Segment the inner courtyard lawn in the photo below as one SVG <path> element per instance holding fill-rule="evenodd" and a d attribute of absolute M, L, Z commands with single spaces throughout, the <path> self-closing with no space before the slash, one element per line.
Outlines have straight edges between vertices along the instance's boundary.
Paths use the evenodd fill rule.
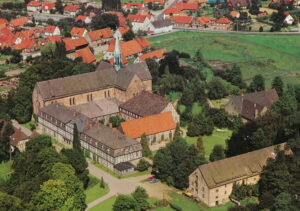
<path fill-rule="evenodd" d="M 149 40 L 155 48 L 165 48 L 170 51 L 174 49 L 179 51 L 188 53 L 193 57 L 198 49 L 200 50 L 206 60 L 219 60 L 226 63 L 228 66 L 235 64 L 239 65 L 242 71 L 244 79 L 249 82 L 252 77 L 257 74 L 263 74 L 269 86 L 275 76 L 281 76 L 286 83 L 300 83 L 300 46 L 299 37 L 295 35 L 249 35 L 213 33 L 187 32 L 175 32 L 173 33 L 150 38 Z"/>
<path fill-rule="evenodd" d="M 216 129 L 212 132 L 214 133 L 210 136 L 205 136 L 203 137 L 205 152 L 205 156 L 208 158 L 212 151 L 214 146 L 217 144 L 224 146 L 225 149 L 226 147 L 226 141 L 231 135 L 232 133 L 233 132 L 227 129 L 222 129 L 222 131 Z M 187 136 L 185 137 L 184 137 L 188 143 L 189 144 L 196 144 L 198 137 L 191 137 Z"/>

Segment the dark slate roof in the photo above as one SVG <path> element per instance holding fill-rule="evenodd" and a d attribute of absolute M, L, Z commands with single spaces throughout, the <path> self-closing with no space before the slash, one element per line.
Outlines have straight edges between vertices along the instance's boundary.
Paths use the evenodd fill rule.
<path fill-rule="evenodd" d="M 24 132 L 22 132 L 21 128 L 15 128 L 14 126 L 14 132 L 10 137 L 10 144 L 13 146 L 17 146 L 18 142 L 22 141 L 23 140 L 29 139 L 29 135 L 28 137 Z"/>
<path fill-rule="evenodd" d="M 146 91 L 142 91 L 141 93 L 130 99 L 124 103 L 120 105 L 120 108 L 131 112 L 142 117 L 143 117 L 160 113 L 164 110 L 169 103 L 168 99 L 165 98 L 159 95 L 151 93 Z"/>
<path fill-rule="evenodd" d="M 242 178 L 245 178 L 256 175 L 262 172 L 264 166 L 265 166 L 267 159 L 273 157 L 274 159 L 276 155 L 275 152 L 276 145 L 272 146 L 250 152 L 236 156 L 220 160 L 199 166 L 198 168 L 200 171 L 205 181 L 209 188 L 217 187 L 225 184 L 239 180 Z M 283 150 L 285 143 L 279 145 L 281 150 Z"/>
<path fill-rule="evenodd" d="M 134 165 L 129 162 L 121 162 L 123 163 L 119 163 L 114 166 L 114 168 L 118 170 L 118 171 L 122 171 L 127 170 L 134 168 Z"/>
<path fill-rule="evenodd" d="M 37 83 L 37 87 L 43 99 L 54 99 L 60 97 L 69 96 L 73 95 L 106 88 L 111 87 L 118 87 L 119 89 L 126 90 L 128 86 L 135 74 L 143 81 L 152 79 L 151 75 L 146 63 L 142 63 L 132 64 L 122 67 L 118 72 L 114 70 L 113 65 L 106 63 L 102 62 L 97 68 L 95 72 L 86 73 L 67 77 L 63 78 L 59 78 L 51 80 L 39 82 Z"/>
<path fill-rule="evenodd" d="M 231 101 L 236 109 L 236 113 L 237 112 L 243 116 L 244 114 L 246 119 L 252 119 L 254 113 L 255 115 L 255 110 L 257 110 L 260 112 L 263 108 L 264 107 L 270 108 L 279 98 L 277 93 L 275 89 L 270 89 L 272 90 L 267 90 L 258 92 L 248 93 L 243 95 L 237 96 L 233 96 L 231 100 Z"/>
<path fill-rule="evenodd" d="M 139 142 L 126 136 L 119 131 L 118 130 L 114 130 L 108 127 L 101 124 L 96 124 L 98 125 L 95 125 L 91 128 L 84 131 L 84 134 L 102 143 L 110 148 L 114 150 L 118 149 L 122 149 L 131 146 L 136 145 L 136 151 L 137 151 L 141 150 L 141 146 Z"/>
<path fill-rule="evenodd" d="M 152 22 L 152 24 L 155 28 L 159 28 L 166 27 L 172 25 L 172 20 L 170 19 L 160 19 L 162 20 L 157 20 Z"/>
<path fill-rule="evenodd" d="M 233 7 L 239 7 L 237 6 L 244 7 L 248 7 L 250 3 L 249 0 L 228 0 L 228 4 Z"/>

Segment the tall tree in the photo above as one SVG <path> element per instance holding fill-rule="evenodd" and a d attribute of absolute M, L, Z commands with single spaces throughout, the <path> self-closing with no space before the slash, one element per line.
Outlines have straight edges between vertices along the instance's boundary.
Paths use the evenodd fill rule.
<path fill-rule="evenodd" d="M 77 124 L 74 124 L 73 133 L 73 149 L 77 149 L 77 150 L 81 151 L 81 146 L 80 141 L 79 132 L 77 128 Z"/>
<path fill-rule="evenodd" d="M 146 191 L 143 187 L 138 186 L 132 194 L 133 200 L 134 198 L 137 204 L 138 210 L 145 211 L 149 209 L 150 205 L 147 200 L 148 199 L 148 195 Z"/>
<path fill-rule="evenodd" d="M 63 14 L 63 10 L 64 8 L 61 0 L 56 0 L 55 7 L 56 10 L 61 14 Z"/>
<path fill-rule="evenodd" d="M 113 205 L 113 211 L 131 211 L 136 210 L 137 206 L 136 202 L 131 196 L 123 195 L 118 195 L 116 199 L 114 204 Z"/>
<path fill-rule="evenodd" d="M 0 193 L 0 209 L 4 211 L 20 211 L 24 210 L 24 208 L 21 203 L 21 200 L 18 198 L 14 196 L 1 192 Z"/>
<path fill-rule="evenodd" d="M 204 156 L 205 154 L 205 149 L 203 139 L 203 137 L 199 136 L 199 138 L 197 140 L 197 149 L 199 153 L 200 154 Z"/>
<path fill-rule="evenodd" d="M 265 80 L 261 74 L 257 74 L 259 75 L 255 75 L 253 78 L 253 79 L 248 88 L 248 92 L 262 91 L 265 90 Z"/>
<path fill-rule="evenodd" d="M 92 18 L 91 27 L 95 30 L 109 27 L 114 30 L 119 26 L 119 21 L 117 16 L 107 13 L 103 13 L 98 15 L 97 15 Z"/>
<path fill-rule="evenodd" d="M 208 84 L 208 97 L 211 99 L 219 99 L 224 97 L 228 94 L 226 88 L 222 82 L 217 78 L 213 78 Z"/>
<path fill-rule="evenodd" d="M 284 85 L 282 80 L 281 77 L 277 76 L 278 77 L 275 77 L 272 83 L 272 88 L 274 88 L 279 96 L 281 97 L 283 93 L 284 89 Z"/>
<path fill-rule="evenodd" d="M 211 162 L 223 159 L 225 158 L 225 151 L 223 146 L 221 145 L 217 145 L 219 144 L 215 145 L 211 153 L 209 158 Z"/>
<path fill-rule="evenodd" d="M 144 133 L 141 137 L 142 152 L 142 156 L 144 157 L 148 157 L 152 155 L 152 153 L 149 147 L 149 143 L 147 142 L 149 142 L 145 134 Z"/>
<path fill-rule="evenodd" d="M 10 156 L 10 137 L 14 132 L 13 126 L 12 125 L 10 121 L 4 121 L 0 123 L 0 131 L 2 131 L 0 134 L 0 163 L 4 161 L 5 161 L 9 160 Z"/>

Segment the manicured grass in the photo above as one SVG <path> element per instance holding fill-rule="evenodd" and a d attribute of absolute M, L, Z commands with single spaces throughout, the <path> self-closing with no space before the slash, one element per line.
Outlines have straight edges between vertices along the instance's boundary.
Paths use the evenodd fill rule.
<path fill-rule="evenodd" d="M 112 211 L 112 207 L 117 197 L 118 196 L 112 196 L 112 197 L 100 203 L 94 207 L 88 210 L 91 211 Z"/>
<path fill-rule="evenodd" d="M 10 162 L 2 162 L 0 165 L 0 181 L 1 179 L 5 180 L 8 179 L 11 173 L 12 173 L 12 169 L 11 168 L 12 162 L 8 161 Z"/>
<path fill-rule="evenodd" d="M 183 196 L 176 193 L 170 193 L 170 196 L 173 198 L 169 201 L 172 203 L 182 208 L 183 211 L 202 211 L 202 210 L 198 205 L 198 204 L 193 202 L 193 201 L 188 198 Z"/>
<path fill-rule="evenodd" d="M 84 191 L 86 195 L 86 202 L 87 204 L 105 195 L 109 192 L 109 188 L 107 184 L 105 184 L 105 188 L 100 188 L 100 180 L 92 175 L 89 175 L 90 179 L 91 185 L 89 185 L 87 189 Z"/>
<path fill-rule="evenodd" d="M 210 157 L 209 156 L 212 151 L 213 147 L 217 144 L 224 146 L 225 149 L 226 147 L 226 139 L 230 138 L 232 131 L 225 129 L 224 128 L 224 132 L 217 131 L 216 128 L 211 136 L 204 136 L 203 138 L 204 142 L 205 152 L 206 157 Z M 190 144 L 196 144 L 198 137 L 192 137 L 186 136 L 185 138 L 189 145 Z"/>
<path fill-rule="evenodd" d="M 149 38 L 149 40 L 155 48 L 167 48 L 167 50 L 171 50 L 175 49 L 179 51 L 188 53 L 193 57 L 198 49 L 200 49 L 205 59 L 210 60 L 219 60 L 228 64 L 237 63 L 240 67 L 242 71 L 244 79 L 248 79 L 247 82 L 256 74 L 261 74 L 266 78 L 268 86 L 275 76 L 281 76 L 286 83 L 298 83 L 300 78 L 299 68 L 300 70 L 300 44 L 298 36 L 288 35 L 249 35 L 233 34 L 211 33 L 189 32 L 176 32 L 170 34 Z"/>
<path fill-rule="evenodd" d="M 22 124 L 21 125 L 30 130 L 31 130 L 31 126 L 32 124 L 36 124 L 36 122 L 35 121 L 32 121 Z"/>

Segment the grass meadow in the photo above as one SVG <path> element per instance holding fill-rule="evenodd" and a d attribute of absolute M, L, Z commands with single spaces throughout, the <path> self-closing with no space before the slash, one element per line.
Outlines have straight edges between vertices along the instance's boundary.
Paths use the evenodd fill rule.
<path fill-rule="evenodd" d="M 229 65 L 233 65 L 235 63 L 240 66 L 245 80 L 248 81 L 256 74 L 263 74 L 269 86 L 275 76 L 281 76 L 286 83 L 300 83 L 300 47 L 299 36 L 291 35 L 249 35 L 233 34 L 211 33 L 189 32 L 177 32 L 150 38 L 149 40 L 155 48 L 165 48 L 170 51 L 174 49 L 179 51 L 188 53 L 193 57 L 199 48 L 206 60 L 219 60 Z"/>

